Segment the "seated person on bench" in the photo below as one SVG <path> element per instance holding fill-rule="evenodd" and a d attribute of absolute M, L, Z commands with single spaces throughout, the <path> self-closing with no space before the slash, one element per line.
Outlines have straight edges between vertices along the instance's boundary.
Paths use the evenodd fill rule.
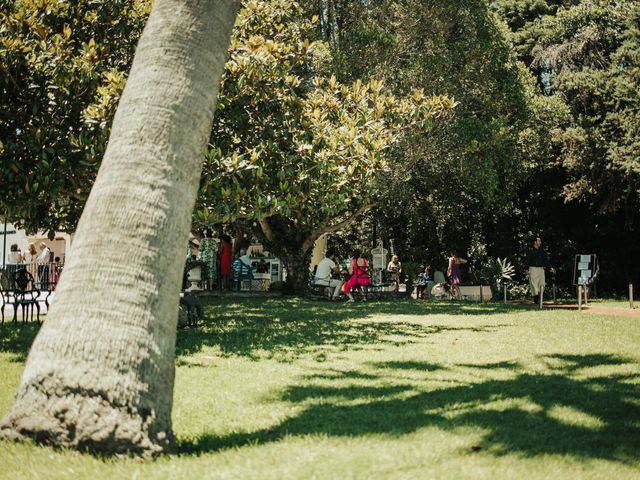
<path fill-rule="evenodd" d="M 319 262 L 315 275 L 315 284 L 319 286 L 324 286 L 335 289 L 333 291 L 332 299 L 335 300 L 339 297 L 341 289 L 343 283 L 342 280 L 332 278 L 334 274 L 339 274 L 340 271 L 334 260 L 335 260 L 335 255 L 333 251 L 329 250 L 326 253 L 325 258 Z"/>
<path fill-rule="evenodd" d="M 252 270 L 251 259 L 247 254 L 246 249 L 242 248 L 244 249 L 240 249 L 240 257 L 233 261 L 232 267 L 234 274 L 234 278 L 237 279 L 247 278 L 251 277 Z"/>
<path fill-rule="evenodd" d="M 430 266 L 423 267 L 423 269 L 419 277 L 419 281 L 416 287 L 417 294 L 417 298 L 429 298 L 430 294 L 429 285 L 434 283 L 433 281 L 432 270 Z"/>

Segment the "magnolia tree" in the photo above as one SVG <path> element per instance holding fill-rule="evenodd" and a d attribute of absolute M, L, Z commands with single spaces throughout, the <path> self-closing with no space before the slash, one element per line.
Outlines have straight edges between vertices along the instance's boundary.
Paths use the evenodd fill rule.
<path fill-rule="evenodd" d="M 406 131 L 428 128 L 434 118 L 454 107 L 453 101 L 444 96 L 427 97 L 419 90 L 405 99 L 386 94 L 382 83 L 374 80 L 345 85 L 323 75 L 328 50 L 322 43 L 309 41 L 309 36 L 316 19 L 305 20 L 298 4 L 285 0 L 268 2 L 249 2 L 239 15 L 219 96 L 210 149 L 206 158 L 198 205 L 194 217 L 201 224 L 247 220 L 255 222 L 271 251 L 281 257 L 287 266 L 291 290 L 299 291 L 305 287 L 308 273 L 308 260 L 315 240 L 350 223 L 360 214 L 371 208 L 379 191 L 391 180 L 395 169 L 409 167 L 391 162 L 388 153 Z"/>
<path fill-rule="evenodd" d="M 0 165 L 0 213 L 32 230 L 61 228 L 74 230 L 103 156 L 113 116 L 125 83 L 135 47 L 150 10 L 151 0 L 95 2 L 0 0 Z"/>

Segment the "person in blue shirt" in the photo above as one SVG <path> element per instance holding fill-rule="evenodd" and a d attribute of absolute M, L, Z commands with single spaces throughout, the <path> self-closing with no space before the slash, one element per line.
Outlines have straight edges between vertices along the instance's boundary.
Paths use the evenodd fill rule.
<path fill-rule="evenodd" d="M 427 265 L 423 270 L 419 277 L 418 285 L 417 283 L 416 288 L 416 295 L 418 299 L 422 298 L 424 299 L 429 298 L 429 292 L 428 290 L 429 282 L 433 282 L 433 277 L 431 265 Z M 424 295 L 426 291 L 426 296 Z"/>

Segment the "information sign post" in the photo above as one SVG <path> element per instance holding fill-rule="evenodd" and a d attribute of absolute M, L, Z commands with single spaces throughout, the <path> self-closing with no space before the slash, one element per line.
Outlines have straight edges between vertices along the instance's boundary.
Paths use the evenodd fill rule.
<path fill-rule="evenodd" d="M 582 295 L 584 292 L 584 300 L 585 306 L 588 302 L 588 294 L 589 286 L 593 284 L 597 278 L 599 271 L 599 266 L 596 254 L 578 254 L 575 256 L 573 280 L 573 285 L 577 287 L 578 293 L 578 302 L 579 308 L 581 311 L 582 303 Z"/>

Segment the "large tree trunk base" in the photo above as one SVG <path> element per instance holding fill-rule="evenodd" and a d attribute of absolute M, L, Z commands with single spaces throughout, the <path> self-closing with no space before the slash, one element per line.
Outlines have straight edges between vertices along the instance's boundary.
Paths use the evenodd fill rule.
<path fill-rule="evenodd" d="M 287 279 L 284 285 L 283 293 L 289 295 L 304 295 L 308 293 L 309 268 L 310 254 L 312 252 L 306 252 L 298 256 L 289 255 L 281 257 L 287 268 Z"/>
<path fill-rule="evenodd" d="M 153 411 L 142 409 L 133 409 L 129 406 L 118 406 L 108 401 L 106 395 L 100 392 L 76 391 L 59 385 L 49 393 L 40 383 L 39 387 L 32 384 L 21 391 L 21 395 L 16 400 L 12 410 L 0 425 L 0 437 L 6 440 L 21 441 L 31 440 L 36 443 L 70 448 L 100 454 L 132 454 L 149 457 L 170 451 L 175 443 L 169 424 L 163 431 L 157 431 L 158 423 Z"/>

